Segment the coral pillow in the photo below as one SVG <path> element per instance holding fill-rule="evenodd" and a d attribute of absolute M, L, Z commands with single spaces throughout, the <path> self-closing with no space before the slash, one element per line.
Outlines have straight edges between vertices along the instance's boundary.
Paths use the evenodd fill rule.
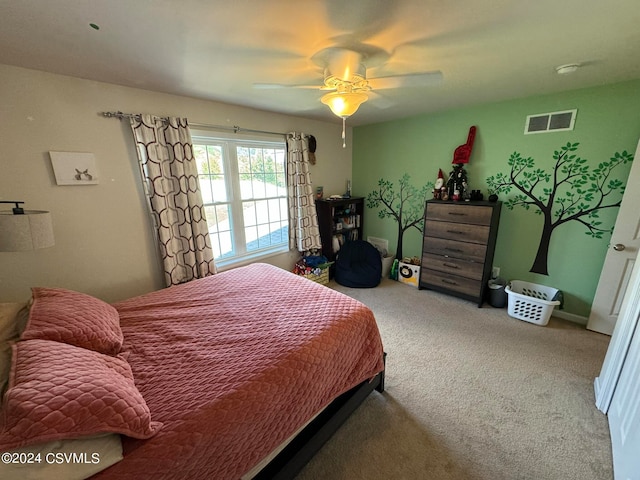
<path fill-rule="evenodd" d="M 147 405 L 134 383 L 131 368 L 121 356 L 113 357 L 62 343 L 44 340 L 30 340 L 13 343 L 13 361 L 8 389 L 5 395 L 3 428 L 0 434 L 0 452 L 35 443 L 73 438 L 101 433 L 118 433 L 141 439 L 152 437 L 161 427 L 160 423 L 151 421 L 151 415 Z"/>
<path fill-rule="evenodd" d="M 21 336 L 21 340 L 39 339 L 57 341 L 107 354 L 117 354 L 121 349 L 123 341 L 123 335 L 120 327 L 118 312 L 114 307 L 92 296 L 77 292 L 55 288 L 32 288 L 33 301 L 27 325 Z"/>

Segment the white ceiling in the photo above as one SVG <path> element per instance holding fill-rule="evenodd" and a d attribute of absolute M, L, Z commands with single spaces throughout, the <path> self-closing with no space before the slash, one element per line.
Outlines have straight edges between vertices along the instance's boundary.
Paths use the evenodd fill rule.
<path fill-rule="evenodd" d="M 442 85 L 385 90 L 381 92 L 390 105 L 383 109 L 375 99 L 364 104 L 348 122 L 354 126 L 464 106 L 586 87 L 640 78 L 640 2 L 634 0 L 214 0 L 0 0 L 0 63 L 134 87 L 218 101 L 318 119 L 336 119 L 319 99 L 324 92 L 298 89 L 255 89 L 253 83 L 322 84 L 323 70 L 310 59 L 323 48 L 340 45 L 378 48 L 392 55 L 384 65 L 366 70 L 369 77 L 439 70 L 445 75 Z M 575 62 L 584 64 L 575 74 L 562 76 L 555 74 L 554 66 Z M 99 25 L 99 31 L 90 27 L 90 22 Z"/>

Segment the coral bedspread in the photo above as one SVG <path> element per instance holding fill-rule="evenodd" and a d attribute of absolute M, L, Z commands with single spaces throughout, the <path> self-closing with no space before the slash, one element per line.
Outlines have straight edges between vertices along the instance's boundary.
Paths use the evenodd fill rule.
<path fill-rule="evenodd" d="M 363 304 L 321 285 L 266 264 L 254 264 L 114 304 L 120 315 L 124 344 L 137 386 L 148 404 L 154 421 L 163 422 L 163 428 L 151 439 L 139 440 L 123 437 L 124 460 L 93 477 L 97 479 L 188 478 L 235 479 L 240 477 L 337 396 L 375 375 L 383 369 L 381 340 L 372 312 Z"/>

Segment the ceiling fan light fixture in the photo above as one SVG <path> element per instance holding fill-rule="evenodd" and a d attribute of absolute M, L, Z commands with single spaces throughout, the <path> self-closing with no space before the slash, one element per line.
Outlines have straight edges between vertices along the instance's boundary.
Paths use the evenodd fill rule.
<path fill-rule="evenodd" d="M 346 118 L 354 114 L 358 109 L 361 104 L 368 100 L 368 94 L 361 92 L 333 92 L 324 95 L 321 99 L 322 103 L 327 105 L 335 115 L 341 118 Z"/>

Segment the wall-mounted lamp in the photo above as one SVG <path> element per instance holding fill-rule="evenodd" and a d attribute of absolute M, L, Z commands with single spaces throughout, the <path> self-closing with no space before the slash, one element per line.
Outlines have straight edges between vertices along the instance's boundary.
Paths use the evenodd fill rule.
<path fill-rule="evenodd" d="M 17 201 L 0 201 L 0 203 L 7 204 L 15 204 L 14 208 L 10 211 L 0 211 L 0 251 L 25 251 L 54 246 L 54 239 L 51 215 L 48 211 L 25 210 L 19 206 L 25 202 Z"/>

